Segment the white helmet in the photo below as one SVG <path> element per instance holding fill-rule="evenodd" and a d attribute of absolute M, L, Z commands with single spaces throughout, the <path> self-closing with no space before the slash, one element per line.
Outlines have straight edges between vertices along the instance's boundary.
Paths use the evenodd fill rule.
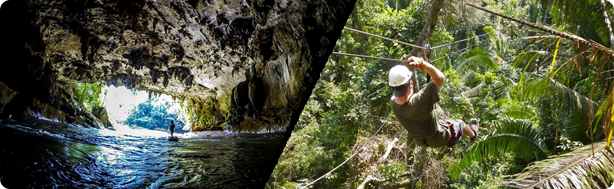
<path fill-rule="evenodd" d="M 396 66 L 392 67 L 389 73 L 389 84 L 390 86 L 395 88 L 395 95 L 396 97 L 400 97 L 405 95 L 407 91 L 408 84 L 412 76 L 412 72 L 405 66 L 403 65 L 398 65 Z"/>
<path fill-rule="evenodd" d="M 406 66 L 402 65 L 399 65 L 392 67 L 389 73 L 389 84 L 391 87 L 395 87 L 403 85 L 408 83 L 412 75 L 412 73 Z"/>

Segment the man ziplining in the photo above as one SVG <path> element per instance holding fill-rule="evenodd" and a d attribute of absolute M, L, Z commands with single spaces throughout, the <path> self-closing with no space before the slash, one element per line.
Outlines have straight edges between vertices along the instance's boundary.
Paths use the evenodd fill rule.
<path fill-rule="evenodd" d="M 390 69 L 389 76 L 389 85 L 394 88 L 394 95 L 390 101 L 391 108 L 397 119 L 408 132 L 408 141 L 412 141 L 420 146 L 436 148 L 446 146 L 450 147 L 459 142 L 461 136 L 468 136 L 473 142 L 477 136 L 478 126 L 478 119 L 472 118 L 469 122 L 470 125 L 466 125 L 462 120 L 453 120 L 439 119 L 436 113 L 433 112 L 434 106 L 439 100 L 439 91 L 445 80 L 444 74 L 430 63 L 426 62 L 421 58 L 412 56 L 406 59 L 406 65 L 397 65 Z M 412 73 L 407 67 L 418 69 L 427 72 L 432 79 L 424 88 L 415 93 L 413 88 Z"/>
<path fill-rule="evenodd" d="M 331 54 L 377 59 L 389 61 L 402 62 L 407 65 L 399 65 L 392 68 L 389 74 L 389 85 L 395 89 L 395 94 L 391 99 L 390 103 L 393 111 L 397 119 L 408 132 L 408 142 L 412 140 L 418 145 L 425 147 L 435 147 L 452 146 L 456 144 L 462 136 L 468 136 L 474 141 L 477 135 L 478 127 L 479 124 L 477 119 L 470 119 L 468 126 L 462 120 L 453 120 L 439 119 L 437 115 L 433 112 L 433 105 L 439 101 L 439 91 L 445 80 L 443 73 L 429 62 L 425 62 L 422 58 L 416 57 L 402 58 L 403 60 L 384 58 L 336 52 Z M 412 73 L 407 67 L 417 68 L 428 73 L 427 78 L 430 77 L 434 81 L 427 83 L 426 87 L 415 93 L 413 90 Z M 344 27 L 344 29 L 366 35 L 425 50 L 425 55 L 430 60 L 430 52 L 431 48 L 428 44 L 424 47 L 388 38 L 350 28 Z M 486 35 L 481 35 L 434 47 L 432 49 L 438 48 Z"/>
<path fill-rule="evenodd" d="M 479 122 L 476 118 L 470 119 L 470 126 L 466 125 L 462 120 L 440 120 L 433 110 L 434 104 L 439 101 L 439 91 L 445 80 L 445 77 L 441 71 L 429 63 L 420 58 L 416 57 L 402 58 L 403 60 L 338 52 L 332 52 L 333 55 L 350 56 L 354 57 L 375 59 L 387 61 L 402 62 L 407 65 L 397 65 L 390 70 L 389 77 L 389 85 L 395 89 L 395 93 L 389 102 L 397 119 L 408 132 L 408 142 L 412 141 L 418 145 L 425 147 L 431 147 L 436 148 L 446 146 L 453 146 L 460 140 L 461 136 L 469 136 L 473 142 L 477 136 Z M 432 77 L 433 81 L 428 83 L 426 87 L 414 94 L 412 78 L 412 73 L 407 67 L 417 68 L 428 73 L 428 76 Z M 351 31 L 366 35 L 425 50 L 425 55 L 430 60 L 430 52 L 431 48 L 428 44 L 424 47 L 388 38 L 346 27 L 343 29 Z M 330 171 L 309 183 L 302 187 L 312 186 L 311 185 L 330 174 L 358 154 L 358 150 L 350 157 Z M 437 46 L 432 48 L 433 49 L 447 46 L 487 35 L 482 35 L 473 37 L 450 43 Z M 379 132 L 380 128 L 375 134 Z"/>

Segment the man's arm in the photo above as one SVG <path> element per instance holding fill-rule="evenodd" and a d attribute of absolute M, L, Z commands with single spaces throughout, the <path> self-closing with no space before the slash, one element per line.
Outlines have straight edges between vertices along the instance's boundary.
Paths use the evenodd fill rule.
<path fill-rule="evenodd" d="M 441 71 L 431 64 L 418 57 L 410 57 L 408 60 L 408 66 L 413 67 L 417 67 L 415 68 L 421 69 L 429 74 L 433 80 L 434 83 L 438 92 L 445 81 L 445 76 Z"/>
<path fill-rule="evenodd" d="M 441 71 L 431 64 L 425 61 L 423 61 L 423 70 L 427 72 L 431 77 L 432 78 L 435 85 L 436 85 L 437 90 L 438 92 L 445 81 L 445 76 Z"/>

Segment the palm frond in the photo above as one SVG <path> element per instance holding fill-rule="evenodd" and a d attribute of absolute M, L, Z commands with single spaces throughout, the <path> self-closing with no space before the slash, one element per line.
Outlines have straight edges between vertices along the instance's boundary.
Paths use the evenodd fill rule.
<path fill-rule="evenodd" d="M 552 86 L 548 85 L 546 77 L 530 74 L 523 79 L 522 84 L 519 82 L 516 87 L 518 87 L 515 98 L 521 101 L 531 102 L 535 102 L 546 95 L 552 95 Z"/>
<path fill-rule="evenodd" d="M 520 119 L 531 119 L 535 117 L 535 112 L 524 110 L 509 110 L 505 112 L 505 115 L 511 118 Z"/>
<path fill-rule="evenodd" d="M 530 70 L 536 70 L 538 66 L 532 66 L 532 62 L 537 58 L 543 57 L 546 53 L 545 51 L 535 51 L 530 49 L 533 48 L 533 45 L 529 45 L 528 47 L 524 48 L 520 54 L 514 59 L 514 63 L 513 65 L 514 67 L 518 67 L 520 66 L 523 67 L 522 73 L 519 80 L 518 81 L 518 87 L 522 86 L 521 84 L 524 82 L 525 76 Z M 532 69 L 529 70 L 530 66 Z M 521 64 L 525 65 L 521 66 Z"/>
<path fill-rule="evenodd" d="M 484 83 L 480 83 L 479 85 L 472 88 L 468 90 L 461 92 L 461 95 L 468 98 L 474 97 L 478 96 L 481 91 L 485 85 Z"/>
<path fill-rule="evenodd" d="M 606 148 L 606 142 L 598 142 L 591 145 L 587 145 L 572 152 L 560 155 L 554 156 L 544 160 L 534 162 L 521 173 L 509 176 L 505 180 L 501 182 L 501 186 L 519 188 L 608 188 L 614 181 L 614 153 L 612 148 Z"/>
<path fill-rule="evenodd" d="M 605 46 L 609 46 L 609 38 L 610 32 L 606 24 L 606 18 L 603 13 L 606 7 L 601 5 L 600 1 L 590 0 L 581 1 L 561 0 L 542 0 L 540 1 L 534 1 L 534 3 L 538 3 L 545 11 L 549 11 L 553 14 L 547 13 L 542 14 L 542 19 L 546 19 L 548 17 L 552 18 L 553 24 L 559 25 L 568 31 L 576 33 L 580 36 L 587 39 L 592 40 Z"/>
<path fill-rule="evenodd" d="M 595 127 L 595 116 L 599 108 L 599 104 L 587 97 L 569 88 L 564 85 L 546 77 L 541 77 L 532 79 L 526 88 L 524 88 L 519 98 L 522 101 L 537 101 L 542 98 L 551 98 L 557 102 L 553 107 L 544 107 L 547 108 L 553 108 L 559 111 L 564 116 L 559 116 L 566 135 L 569 139 L 576 141 L 580 141 L 586 144 L 590 143 L 603 137 L 600 127 Z M 590 126 L 594 127 L 592 133 L 593 140 L 587 132 Z M 593 120 L 593 122 L 588 121 Z"/>
<path fill-rule="evenodd" d="M 455 69 L 457 72 L 461 72 L 461 73 L 469 69 L 476 69 L 481 65 L 485 65 L 490 68 L 494 70 L 498 69 L 497 68 L 497 65 L 491 59 L 490 55 L 474 55 L 464 59 L 456 65 Z"/>
<path fill-rule="evenodd" d="M 504 76 L 499 76 L 499 81 L 501 82 L 502 92 L 501 91 L 500 96 L 501 98 L 510 99 L 511 97 L 511 92 L 516 85 L 516 83 L 511 80 L 511 79 Z"/>
<path fill-rule="evenodd" d="M 505 115 L 510 118 L 517 119 L 533 120 L 537 118 L 538 114 L 534 106 L 528 105 L 523 103 L 523 104 L 519 106 L 520 105 L 510 106 L 506 107 Z"/>
<path fill-rule="evenodd" d="M 463 157 L 459 164 L 451 169 L 450 172 L 452 178 L 458 178 L 461 171 L 470 166 L 472 166 L 474 161 L 482 162 L 490 158 L 499 158 L 511 153 L 517 157 L 528 161 L 532 161 L 536 159 L 542 159 L 546 157 L 543 146 L 544 146 L 539 136 L 539 131 L 535 128 L 533 126 L 531 122 L 524 120 L 519 120 L 509 119 L 511 120 L 502 121 L 494 125 L 494 134 L 474 144 Z"/>
<path fill-rule="evenodd" d="M 481 66 L 487 67 L 493 70 L 498 70 L 498 65 L 491 59 L 491 55 L 486 51 L 482 48 L 476 47 L 461 56 L 455 61 L 454 68 L 458 73 L 463 73 L 469 70 L 477 70 Z"/>
<path fill-rule="evenodd" d="M 536 128 L 534 126 L 532 122 L 526 119 L 504 119 L 495 123 L 493 127 L 494 133 L 499 134 L 514 134 L 519 135 L 525 137 L 529 139 L 538 145 L 542 150 L 547 148 L 543 143 L 542 138 L 540 135 L 540 131 Z"/>
<path fill-rule="evenodd" d="M 504 98 L 510 98 L 510 92 L 508 86 L 509 83 L 506 82 L 508 82 L 505 77 L 499 77 L 500 80 L 496 80 L 490 87 L 490 90 L 489 95 L 495 98 L 495 99 Z"/>
<path fill-rule="evenodd" d="M 601 105 L 599 108 L 598 112 L 596 114 L 596 122 L 598 123 L 602 123 L 603 125 L 602 127 L 604 136 L 606 137 L 607 144 L 611 144 L 613 133 L 614 135 L 614 128 L 613 130 L 614 122 L 614 93 L 610 93 L 610 94 L 606 99 Z"/>
<path fill-rule="evenodd" d="M 476 77 L 475 72 L 473 70 L 469 70 L 465 72 L 464 71 L 463 77 L 462 75 L 461 80 L 463 83 L 471 85 L 471 84 L 479 82 Z"/>
<path fill-rule="evenodd" d="M 541 77 L 533 77 L 528 83 L 528 87 L 524 87 L 519 99 L 525 101 L 529 101 L 536 100 L 544 96 L 544 95 L 548 95 L 560 97 L 560 100 L 565 103 L 564 105 L 572 106 L 570 108 L 578 109 L 587 108 L 590 106 L 593 110 L 597 110 L 598 104 L 592 100 L 585 96 L 579 93 L 552 79 L 545 77 Z"/>
<path fill-rule="evenodd" d="M 569 39 L 573 41 L 601 51 L 605 52 L 611 56 L 614 56 L 614 50 L 605 46 L 602 44 L 591 39 L 587 39 L 571 33 L 554 29 L 550 27 L 533 23 L 528 22 L 525 20 L 517 19 L 509 16 L 494 12 L 494 11 L 486 9 L 480 6 L 475 5 L 468 3 L 464 3 L 467 5 L 472 7 L 489 13 L 510 20 L 512 20 L 518 23 L 558 36 L 564 38 Z M 577 8 L 576 6 L 568 7 L 569 8 Z M 573 15 L 568 15 L 566 16 L 573 17 Z M 579 10 L 586 11 L 586 10 L 579 9 Z M 578 29 L 582 29 L 579 26 Z"/>
<path fill-rule="evenodd" d="M 531 65 L 535 59 L 540 58 L 547 55 L 548 53 L 549 52 L 538 50 L 532 50 L 524 49 L 529 51 L 526 51 L 521 52 L 514 60 L 514 64 L 513 65 L 514 67 L 518 67 L 525 68 L 524 72 L 525 71 L 532 71 L 536 69 L 536 66 L 532 65 Z M 528 48 L 532 46 L 527 47 Z"/>

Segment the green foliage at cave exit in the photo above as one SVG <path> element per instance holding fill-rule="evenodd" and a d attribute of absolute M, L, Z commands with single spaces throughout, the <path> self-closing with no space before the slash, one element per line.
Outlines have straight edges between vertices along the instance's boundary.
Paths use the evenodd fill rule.
<path fill-rule="evenodd" d="M 101 106 L 101 102 L 99 98 L 100 96 L 103 92 L 103 85 L 99 83 L 95 83 L 91 84 L 87 83 L 76 83 L 74 86 L 74 96 L 80 104 L 81 104 L 87 109 L 90 111 L 95 107 Z"/>
<path fill-rule="evenodd" d="M 170 125 L 170 121 L 174 121 L 175 126 L 176 126 L 174 131 L 178 133 L 182 133 L 190 130 L 184 130 L 185 123 L 181 120 L 176 112 L 169 112 L 169 108 L 173 105 L 169 102 L 155 103 L 156 99 L 148 99 L 148 100 L 135 106 L 128 117 L 123 123 L 133 128 L 141 128 L 153 130 L 168 131 Z"/>

